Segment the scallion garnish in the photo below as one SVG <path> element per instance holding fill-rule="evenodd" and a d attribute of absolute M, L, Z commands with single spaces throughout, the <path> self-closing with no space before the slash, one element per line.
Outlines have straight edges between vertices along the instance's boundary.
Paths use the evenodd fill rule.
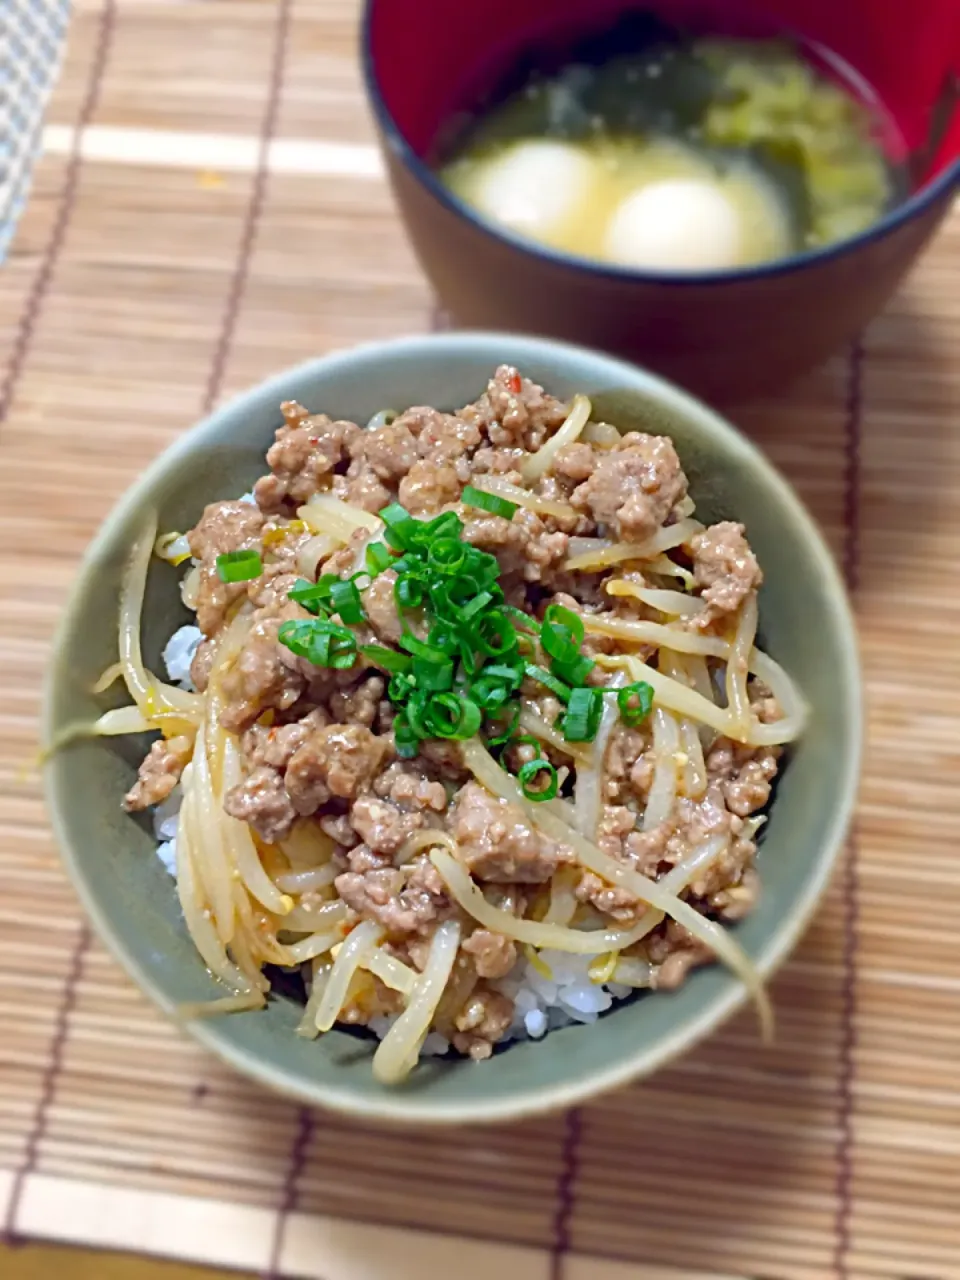
<path fill-rule="evenodd" d="M 261 575 L 263 567 L 260 552 L 254 549 L 244 549 L 221 553 L 216 559 L 216 570 L 223 583 L 238 583 L 255 579 Z"/>
<path fill-rule="evenodd" d="M 519 722 L 521 711 L 521 704 L 517 701 L 509 703 L 487 715 L 487 726 L 496 728 L 496 734 L 487 738 L 488 745 L 495 746 L 504 744 L 511 740 Z"/>
<path fill-rule="evenodd" d="M 418 754 L 420 739 L 410 724 L 405 713 L 401 712 L 395 717 L 393 725 L 394 740 L 398 756 L 402 758 L 413 758 Z"/>
<path fill-rule="evenodd" d="M 406 654 L 402 654 L 384 646 L 376 645 L 366 645 L 360 647 L 360 652 L 373 663 L 391 675 L 408 672 L 412 666 L 413 659 Z"/>
<path fill-rule="evenodd" d="M 483 718 L 481 710 L 471 699 L 451 693 L 439 693 L 433 695 L 426 704 L 425 721 L 431 731 L 432 736 L 450 739 L 462 740 L 474 736 L 479 729 Z"/>
<path fill-rule="evenodd" d="M 412 661 L 412 672 L 418 688 L 432 692 L 446 692 L 452 688 L 454 674 L 454 663 L 449 659 L 436 661 L 421 657 L 414 657 Z"/>
<path fill-rule="evenodd" d="M 305 579 L 298 579 L 288 593 L 289 597 L 315 616 L 326 615 L 325 605 L 329 599 L 329 590 L 327 586 L 311 583 Z"/>
<path fill-rule="evenodd" d="M 336 669 L 347 669 L 353 666 L 357 655 L 357 641 L 353 633 L 346 628 L 323 619 L 301 621 L 287 621 L 282 624 L 278 632 L 278 640 L 297 656 L 307 659 L 314 665 Z"/>
<path fill-rule="evenodd" d="M 356 583 L 351 580 L 339 581 L 332 585 L 330 592 L 330 607 L 332 612 L 339 615 L 344 623 L 354 625 L 366 620 L 359 593 Z"/>
<path fill-rule="evenodd" d="M 483 510 L 510 520 L 517 509 L 517 504 L 499 496 L 468 485 L 464 489 L 462 495 L 462 502 L 466 505 Z"/>
<path fill-rule="evenodd" d="M 595 663 L 580 651 L 585 629 L 578 614 L 555 603 L 546 609 L 542 624 L 505 602 L 497 557 L 465 542 L 463 520 L 450 510 L 427 520 L 415 519 L 400 503 L 393 503 L 379 512 L 385 527 L 384 540 L 365 547 L 365 568 L 345 579 L 327 573 L 315 584 L 300 578 L 288 594 L 315 616 L 311 620 L 284 622 L 278 639 L 294 653 L 318 666 L 344 670 L 354 664 L 358 653 L 389 676 L 387 696 L 397 709 L 393 730 L 399 756 L 415 756 L 421 741 L 437 738 L 461 740 L 475 735 L 487 720 L 490 745 L 500 746 L 513 742 L 521 712 L 517 695 L 525 678 L 534 679 L 568 706 L 560 724 L 570 741 L 589 741 L 595 736 L 602 707 L 601 692 L 581 686 Z M 422 610 L 427 639 L 404 630 L 396 649 L 378 645 L 360 645 L 351 627 L 367 621 L 361 594 L 389 567 L 396 575 L 394 595 L 399 610 Z M 525 794 L 538 800 L 557 794 L 556 770 L 542 757 L 527 766 Z M 468 486 L 464 501 L 496 514 L 512 515 L 516 505 Z M 551 669 L 536 664 L 539 644 Z"/>
<path fill-rule="evenodd" d="M 365 550 L 365 562 L 371 576 L 375 576 L 392 566 L 394 559 L 384 542 L 376 542 L 368 545 Z"/>
<path fill-rule="evenodd" d="M 598 730 L 603 708 L 603 695 L 599 689 L 579 687 L 572 689 L 566 711 L 560 722 L 560 727 L 566 739 L 572 742 L 590 742 L 595 738 Z"/>
<path fill-rule="evenodd" d="M 379 514 L 386 527 L 385 535 L 387 542 L 399 550 L 404 551 L 411 549 L 414 545 L 419 533 L 420 526 L 400 503 L 394 503 L 381 510 Z"/>
<path fill-rule="evenodd" d="M 557 772 L 551 762 L 542 756 L 523 765 L 516 776 L 524 796 L 530 801 L 539 802 L 550 800 L 556 796 L 559 788 Z"/>
<path fill-rule="evenodd" d="M 637 726 L 649 715 L 653 705 L 654 691 L 651 685 L 643 681 L 630 684 L 620 689 L 617 695 L 618 708 L 622 722 L 629 727 Z"/>
<path fill-rule="evenodd" d="M 541 684 L 548 689 L 565 704 L 569 699 L 571 689 L 545 669 L 537 665 L 528 663 L 525 668 L 525 676 Z"/>

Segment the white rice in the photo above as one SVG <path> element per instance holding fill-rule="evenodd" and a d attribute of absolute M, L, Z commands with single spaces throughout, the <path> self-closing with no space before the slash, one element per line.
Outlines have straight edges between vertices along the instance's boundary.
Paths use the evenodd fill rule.
<path fill-rule="evenodd" d="M 550 1031 L 567 1026 L 593 1022 L 615 1002 L 629 996 L 635 988 L 619 983 L 596 984 L 590 978 L 588 970 L 593 958 L 545 949 L 539 953 L 539 962 L 550 970 L 552 977 L 548 978 L 525 957 L 521 957 L 507 977 L 489 985 L 514 1002 L 514 1021 L 499 1045 L 515 1041 L 539 1040 Z M 449 1039 L 432 1030 L 426 1038 L 421 1049 L 422 1056 L 443 1056 L 451 1050 Z M 382 1040 L 399 1014 L 374 1016 L 366 1025 Z"/>
<path fill-rule="evenodd" d="M 167 871 L 172 877 L 176 877 L 176 838 L 179 812 L 182 800 L 181 787 L 177 785 L 168 798 L 155 807 L 153 814 L 154 835 L 158 842 L 156 852 Z"/>
<path fill-rule="evenodd" d="M 195 689 L 190 676 L 190 667 L 203 636 L 199 628 L 194 625 L 184 625 L 174 632 L 168 641 L 161 655 L 170 681 L 191 692 Z"/>

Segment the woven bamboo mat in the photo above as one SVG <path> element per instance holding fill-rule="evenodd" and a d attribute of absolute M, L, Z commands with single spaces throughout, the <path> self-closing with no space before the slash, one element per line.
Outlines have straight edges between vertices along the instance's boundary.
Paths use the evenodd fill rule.
<path fill-rule="evenodd" d="M 563 1117 L 492 1130 L 417 1135 L 373 1130 L 266 1096 L 217 1066 L 155 1015 L 87 932 L 53 850 L 36 782 L 18 773 L 35 746 L 40 681 L 50 634 L 77 559 L 105 512 L 142 467 L 211 404 L 274 369 L 338 345 L 430 327 L 433 304 L 396 221 L 375 154 L 354 58 L 355 0 L 79 0 L 65 72 L 53 100 L 32 201 L 0 281 L 0 1009 L 0 1217 L 9 1232 L 165 1253 L 283 1276 L 362 1280 L 497 1273 L 514 1280 L 718 1280 L 820 1280 L 825 1277 L 960 1279 L 960 952 L 957 948 L 960 676 L 956 638 L 960 617 L 960 217 L 953 218 L 902 294 L 857 347 L 780 400 L 757 406 L 740 418 L 796 483 L 825 526 L 857 597 L 869 688 L 870 742 L 858 824 L 842 874 L 795 958 L 775 985 L 781 1032 L 774 1048 L 760 1048 L 749 1020 L 735 1023 L 667 1073 Z"/>

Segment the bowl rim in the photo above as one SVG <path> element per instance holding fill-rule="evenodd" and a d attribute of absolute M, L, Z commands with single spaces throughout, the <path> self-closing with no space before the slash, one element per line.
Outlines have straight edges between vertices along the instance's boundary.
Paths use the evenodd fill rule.
<path fill-rule="evenodd" d="M 832 875 L 853 817 L 859 785 L 864 729 L 862 679 L 856 623 L 841 574 L 820 529 L 796 492 L 758 447 L 718 412 L 656 374 L 617 358 L 580 345 L 530 335 L 484 330 L 465 330 L 452 333 L 418 335 L 368 343 L 311 358 L 251 386 L 225 401 L 165 448 L 114 505 L 84 554 L 53 638 L 44 679 L 40 741 L 52 740 L 59 657 L 67 647 L 81 607 L 86 583 L 133 514 L 147 503 L 158 484 L 205 440 L 218 440 L 222 423 L 251 400 L 271 396 L 279 404 L 292 379 L 322 371 L 332 373 L 379 361 L 386 355 L 412 359 L 489 348 L 491 354 L 508 346 L 522 359 L 541 359 L 546 363 L 586 359 L 600 375 L 647 394 L 721 441 L 731 457 L 743 459 L 789 513 L 817 563 L 840 645 L 846 695 L 844 719 L 850 726 L 851 752 L 846 758 L 842 789 L 825 837 L 818 849 L 808 879 L 789 916 L 776 926 L 754 963 L 767 980 L 790 953 L 809 924 Z M 641 1045 L 611 1065 L 543 1091 L 439 1103 L 401 1091 L 359 1097 L 350 1089 L 318 1084 L 281 1065 L 264 1066 L 258 1057 L 222 1036 L 211 1019 L 177 1020 L 175 1004 L 112 924 L 83 868 L 83 859 L 74 846 L 67 809 L 60 804 L 54 757 L 43 770 L 46 807 L 61 860 L 97 935 L 135 984 L 168 1016 L 221 1061 L 244 1076 L 295 1101 L 370 1120 L 433 1125 L 498 1122 L 529 1117 L 574 1106 L 662 1068 L 703 1039 L 747 1002 L 743 984 L 731 978 L 729 988 L 702 1010 L 650 1044 Z"/>
<path fill-rule="evenodd" d="M 835 261 L 885 238 L 929 210 L 955 186 L 960 188 L 960 157 L 946 165 L 942 171 L 862 231 L 830 245 L 803 250 L 753 265 L 707 271 L 692 271 L 641 269 L 602 261 L 556 249 L 502 227 L 480 214 L 441 182 L 432 168 L 417 154 L 399 126 L 382 92 L 372 32 L 376 7 L 383 0 L 365 0 L 360 26 L 360 58 L 364 83 L 385 150 L 393 153 L 426 191 L 456 219 L 493 242 L 523 252 L 546 264 L 578 272 L 580 276 L 622 283 L 671 285 L 680 288 L 729 285 L 776 278 Z"/>

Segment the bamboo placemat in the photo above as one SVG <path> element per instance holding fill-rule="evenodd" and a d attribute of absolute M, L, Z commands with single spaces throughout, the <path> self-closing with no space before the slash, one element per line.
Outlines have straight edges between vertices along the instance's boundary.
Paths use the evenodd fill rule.
<path fill-rule="evenodd" d="M 749 1020 L 739 1021 L 656 1079 L 559 1118 L 463 1133 L 377 1131 L 261 1094 L 179 1037 L 132 988 L 85 928 L 49 837 L 37 783 L 19 774 L 35 747 L 39 691 L 49 638 L 78 557 L 109 507 L 142 467 L 212 403 L 284 364 L 355 341 L 429 328 L 433 304 L 397 223 L 374 150 L 355 60 L 355 0 L 80 0 L 30 205 L 0 282 L 0 1040 L 0 1214 L 8 1232 L 138 1249 L 280 1275 L 365 1280 L 496 1273 L 517 1280 L 917 1278 L 960 1279 L 960 951 L 957 947 L 960 675 L 956 639 L 960 615 L 960 218 L 953 218 L 900 297 L 857 346 L 782 399 L 755 407 L 740 419 L 788 473 L 824 524 L 856 595 L 869 688 L 870 736 L 859 821 L 841 877 L 775 992 L 781 1028 L 775 1047 L 760 1048 Z"/>

